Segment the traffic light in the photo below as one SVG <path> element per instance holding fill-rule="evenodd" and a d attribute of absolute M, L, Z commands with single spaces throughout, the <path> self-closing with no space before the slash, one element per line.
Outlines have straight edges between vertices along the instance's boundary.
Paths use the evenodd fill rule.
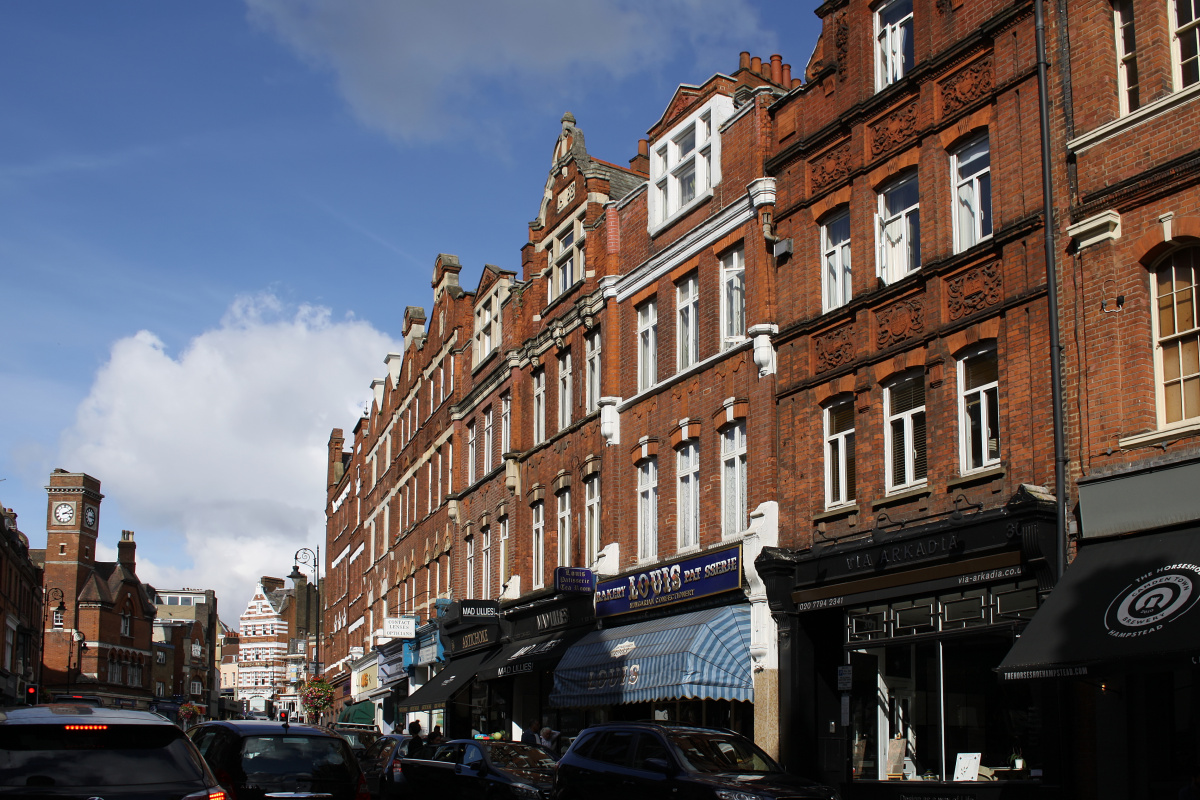
<path fill-rule="evenodd" d="M 289 714 L 288 710 L 284 709 L 279 712 L 279 721 L 285 724 L 287 724 L 289 720 Z"/>
<path fill-rule="evenodd" d="M 35 684 L 30 684 L 26 686 L 25 693 L 26 703 L 29 705 L 34 705 L 38 703 L 39 691 L 38 692 L 39 687 Z"/>

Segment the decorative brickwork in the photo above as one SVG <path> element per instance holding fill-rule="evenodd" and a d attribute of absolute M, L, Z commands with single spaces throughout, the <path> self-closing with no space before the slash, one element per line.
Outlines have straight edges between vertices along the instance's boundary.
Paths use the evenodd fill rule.
<path fill-rule="evenodd" d="M 870 125 L 872 156 L 878 156 L 894 150 L 909 140 L 915 132 L 917 120 L 917 102 L 911 102 L 888 116 Z"/>
<path fill-rule="evenodd" d="M 854 356 L 854 347 L 851 339 L 849 326 L 844 326 L 821 336 L 815 337 L 814 341 L 816 356 L 816 372 L 821 373 L 850 362 Z"/>
<path fill-rule="evenodd" d="M 924 310 L 922 299 L 918 297 L 904 300 L 878 312 L 876 316 L 877 322 L 877 347 L 884 348 L 922 333 L 924 326 L 923 314 Z"/>
<path fill-rule="evenodd" d="M 943 114 L 951 114 L 983 97 L 991 91 L 994 85 L 993 59 L 989 56 L 974 62 L 946 79 L 941 86 L 942 108 Z"/>
<path fill-rule="evenodd" d="M 1000 301 L 1002 288 L 1001 271 L 999 262 L 993 262 L 970 270 L 947 281 L 947 309 L 950 320 L 956 320 L 968 314 L 979 311 Z"/>
<path fill-rule="evenodd" d="M 812 188 L 814 192 L 818 192 L 848 176 L 850 167 L 850 143 L 846 142 L 813 160 L 810 166 Z"/>

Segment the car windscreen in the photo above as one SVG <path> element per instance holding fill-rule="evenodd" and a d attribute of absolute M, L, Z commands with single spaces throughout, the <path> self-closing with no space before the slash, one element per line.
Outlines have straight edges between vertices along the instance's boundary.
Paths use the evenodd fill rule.
<path fill-rule="evenodd" d="M 282 734 L 247 736 L 243 741 L 241 766 L 249 783 L 285 777 L 310 779 L 316 781 L 353 781 L 356 770 L 352 767 L 353 759 L 343 739 L 326 736 L 306 736 Z"/>
<path fill-rule="evenodd" d="M 496 767 L 518 769 L 553 769 L 556 763 L 551 755 L 541 748 L 529 745 L 516 743 L 492 744 L 489 749 L 490 760 Z"/>
<path fill-rule="evenodd" d="M 748 772 L 766 773 L 783 771 L 781 767 L 764 752 L 750 741 L 740 737 L 713 732 L 673 732 L 668 737 L 680 758 L 690 770 L 702 773 Z"/>
<path fill-rule="evenodd" d="M 0 727 L 0 786 L 74 786 L 141 785 L 202 780 L 203 768 L 180 730 L 172 725 L 58 725 L 9 725 Z"/>

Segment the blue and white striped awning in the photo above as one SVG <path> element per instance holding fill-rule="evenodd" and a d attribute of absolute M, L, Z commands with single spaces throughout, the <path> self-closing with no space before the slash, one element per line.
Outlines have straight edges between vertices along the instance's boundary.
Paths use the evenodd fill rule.
<path fill-rule="evenodd" d="M 694 612 L 590 633 L 566 651 L 554 672 L 554 688 L 549 700 L 556 707 L 576 707 L 686 698 L 737 700 L 753 700 L 753 684 L 750 653 L 750 608 L 745 604 Z"/>

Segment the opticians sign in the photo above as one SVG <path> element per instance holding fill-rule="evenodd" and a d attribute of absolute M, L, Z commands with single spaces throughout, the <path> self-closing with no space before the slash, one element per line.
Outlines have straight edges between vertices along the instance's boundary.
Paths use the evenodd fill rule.
<path fill-rule="evenodd" d="M 740 544 L 660 565 L 651 569 L 628 574 L 598 583 L 595 595 L 596 617 L 604 617 L 644 610 L 692 600 L 742 588 L 742 552 Z"/>

